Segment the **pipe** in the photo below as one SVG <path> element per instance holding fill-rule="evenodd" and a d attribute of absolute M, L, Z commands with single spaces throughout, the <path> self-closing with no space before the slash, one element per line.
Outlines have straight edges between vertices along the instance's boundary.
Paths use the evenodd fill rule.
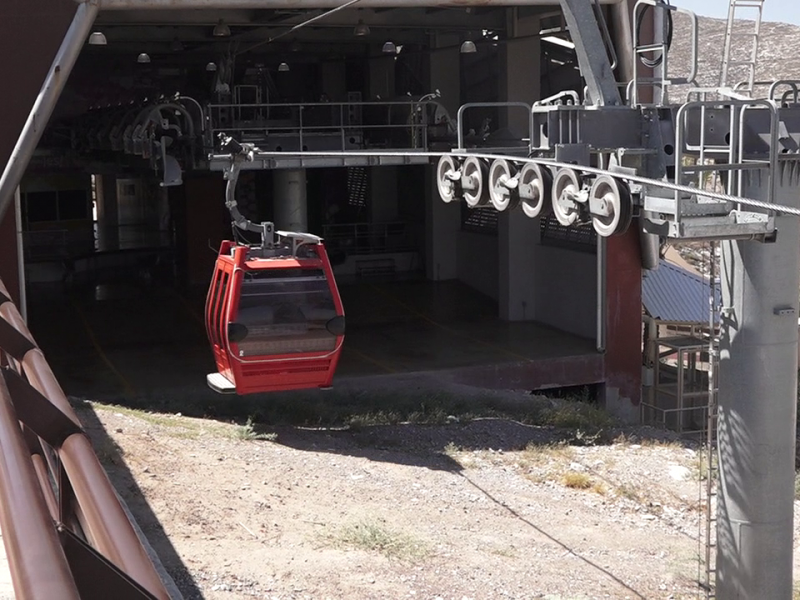
<path fill-rule="evenodd" d="M 102 554 L 159 600 L 168 600 L 169 596 L 150 558 L 143 547 L 94 451 L 88 438 L 84 433 L 77 433 L 68 437 L 57 451 L 74 492 L 78 507 L 85 515 L 85 529 L 95 548 Z M 80 422 L 39 348 L 35 347 L 26 353 L 22 360 L 23 370 L 31 385 L 43 395 L 67 417 L 80 427 Z M 0 307 L 0 315 L 28 339 L 33 341 L 33 337 L 12 302 L 5 302 Z M 0 281 L 0 293 L 9 296 L 5 287 Z"/>
<path fill-rule="evenodd" d="M 722 241 L 722 297 L 719 376 L 719 417 L 718 426 L 719 482 L 717 531 L 716 598 L 723 600 L 738 598 L 792 598 L 793 533 L 798 337 L 798 288 L 800 284 L 800 257 L 797 250 L 800 239 L 800 220 L 787 216 L 777 216 L 776 225 L 780 232 L 775 243 L 764 244 L 736 241 Z M 772 179 L 777 181 L 776 198 L 800 207 L 800 178 L 792 161 L 781 161 L 769 178 L 753 173 L 744 182 L 742 193 L 768 197 Z"/>
<path fill-rule="evenodd" d="M 596 350 L 601 353 L 605 352 L 606 346 L 607 306 L 607 239 L 601 236 L 597 236 L 597 261 L 596 259 L 597 296 L 596 333 Z"/>
<path fill-rule="evenodd" d="M 298 0 L 98 0 L 101 10 L 215 10 L 223 9 L 242 10 L 286 8 L 298 9 Z M 359 6 L 377 8 L 432 7 L 450 7 L 462 9 L 466 6 L 475 7 L 532 6 L 558 6 L 558 2 L 554 0 L 477 0 L 473 2 L 464 2 L 464 0 L 360 0 Z M 329 8 L 336 8 L 343 4 L 342 0 L 303 0 L 302 9 Z M 601 4 L 618 4 L 626 0 L 599 0 Z M 92 0 L 75 0 L 81 4 Z"/>
<path fill-rule="evenodd" d="M 306 232 L 308 228 L 307 221 L 307 203 L 306 174 L 305 169 L 283 169 L 273 171 L 273 207 L 275 215 L 275 225 L 277 229 L 296 232 Z"/>
<path fill-rule="evenodd" d="M 624 82 L 628 82 L 632 80 L 635 59 L 633 49 L 632 26 L 630 16 L 631 10 L 630 3 L 628 0 L 624 0 L 613 5 L 611 9 L 611 17 L 613 25 L 614 36 L 614 44 L 617 49 L 618 61 L 618 80 Z"/>
<path fill-rule="evenodd" d="M 14 191 L 15 207 L 16 235 L 17 259 L 19 294 L 19 310 L 24 321 L 27 322 L 27 297 L 26 282 L 25 263 L 21 200 L 19 186 Z"/>
<path fill-rule="evenodd" d="M 14 199 L 14 193 L 20 182 L 45 129 L 88 35 L 93 25 L 99 9 L 97 0 L 89 0 L 81 3 L 57 53 L 38 96 L 0 178 L 0 220 L 1 222 Z"/>
<path fill-rule="evenodd" d="M 25 443 L 5 381 L 0 376 L 0 525 L 16 598 L 23 600 L 45 600 L 53 598 L 68 600 L 79 600 L 79 594 L 61 546 Z"/>

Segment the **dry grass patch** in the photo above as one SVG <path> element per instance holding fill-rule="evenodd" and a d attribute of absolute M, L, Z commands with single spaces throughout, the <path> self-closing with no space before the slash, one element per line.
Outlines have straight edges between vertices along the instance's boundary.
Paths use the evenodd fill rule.
<path fill-rule="evenodd" d="M 388 558 L 406 562 L 416 562 L 428 556 L 429 552 L 425 544 L 407 533 L 394 531 L 375 521 L 365 521 L 348 525 L 342 528 L 332 536 L 332 540 L 336 545 L 369 552 L 376 552 L 382 554 Z"/>
<path fill-rule="evenodd" d="M 562 478 L 562 482 L 566 487 L 574 489 L 585 490 L 590 488 L 593 486 L 593 482 L 590 476 L 586 473 L 574 471 L 567 471 Z"/>

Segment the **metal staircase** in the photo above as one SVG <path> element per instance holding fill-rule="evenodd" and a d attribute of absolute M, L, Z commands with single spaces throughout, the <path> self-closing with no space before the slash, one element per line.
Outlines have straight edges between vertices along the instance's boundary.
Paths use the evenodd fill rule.
<path fill-rule="evenodd" d="M 720 88 L 735 88 L 740 92 L 752 92 L 755 82 L 755 73 L 759 44 L 762 15 L 764 0 L 730 0 L 722 63 L 720 82 Z M 743 31 L 736 27 L 737 13 L 744 10 L 753 11 L 744 18 L 754 20 L 754 29 Z M 745 72 L 746 77 L 737 81 L 731 81 L 731 75 Z M 740 39 L 745 40 L 744 48 L 740 49 L 733 41 Z M 747 39 L 749 42 L 749 53 L 745 53 L 748 49 Z"/>

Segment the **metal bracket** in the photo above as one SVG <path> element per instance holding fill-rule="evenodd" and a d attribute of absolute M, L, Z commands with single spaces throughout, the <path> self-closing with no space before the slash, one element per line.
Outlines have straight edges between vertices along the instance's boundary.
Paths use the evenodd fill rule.
<path fill-rule="evenodd" d="M 30 385 L 25 379 L 10 368 L 6 367 L 2 369 L 2 376 L 9 390 L 13 404 L 19 419 L 48 444 L 55 448 L 59 448 L 67 438 L 74 434 L 83 432 L 82 427 L 71 419 L 60 410 L 47 398 Z"/>
<path fill-rule="evenodd" d="M 158 600 L 154 596 L 118 568 L 101 554 L 59 523 L 58 528 L 59 538 L 75 582 L 77 586 L 82 600 L 106 600 L 110 598 L 117 600 Z"/>

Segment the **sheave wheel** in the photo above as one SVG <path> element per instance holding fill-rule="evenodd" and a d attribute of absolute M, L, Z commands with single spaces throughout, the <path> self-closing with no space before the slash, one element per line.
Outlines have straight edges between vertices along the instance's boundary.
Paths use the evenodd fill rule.
<path fill-rule="evenodd" d="M 472 208 L 480 207 L 489 205 L 491 202 L 488 185 L 488 166 L 485 160 L 474 157 L 469 157 L 464 162 L 462 169 L 462 181 L 465 181 L 464 186 L 464 197 L 468 206 Z"/>
<path fill-rule="evenodd" d="M 564 168 L 557 172 L 553 182 L 552 191 L 552 205 L 554 214 L 559 223 L 565 226 L 571 226 L 577 221 L 579 214 L 579 207 L 577 202 L 573 198 L 579 194 L 582 186 L 581 180 L 577 172 L 572 169 Z"/>
<path fill-rule="evenodd" d="M 592 218 L 592 223 L 595 230 L 601 237 L 608 237 L 624 233 L 630 225 L 632 217 L 632 210 L 630 192 L 628 186 L 624 183 L 611 176 L 605 175 L 599 175 L 591 187 L 589 204 Z"/>
<path fill-rule="evenodd" d="M 492 164 L 489 171 L 489 190 L 491 203 L 497 211 L 503 211 L 516 208 L 520 201 L 518 184 L 519 180 L 515 178 L 518 169 L 511 163 L 504 159 L 497 159 Z"/>
<path fill-rule="evenodd" d="M 534 163 L 526 163 L 522 168 L 519 179 L 519 192 L 524 214 L 531 218 L 535 218 L 541 214 L 544 215 L 549 214 L 552 206 L 550 200 L 552 189 L 552 177 L 548 169 Z"/>
<path fill-rule="evenodd" d="M 439 161 L 437 167 L 437 187 L 441 198 L 446 204 L 460 198 L 456 198 L 456 188 L 455 177 L 460 178 L 458 162 L 451 156 L 442 156 Z"/>

